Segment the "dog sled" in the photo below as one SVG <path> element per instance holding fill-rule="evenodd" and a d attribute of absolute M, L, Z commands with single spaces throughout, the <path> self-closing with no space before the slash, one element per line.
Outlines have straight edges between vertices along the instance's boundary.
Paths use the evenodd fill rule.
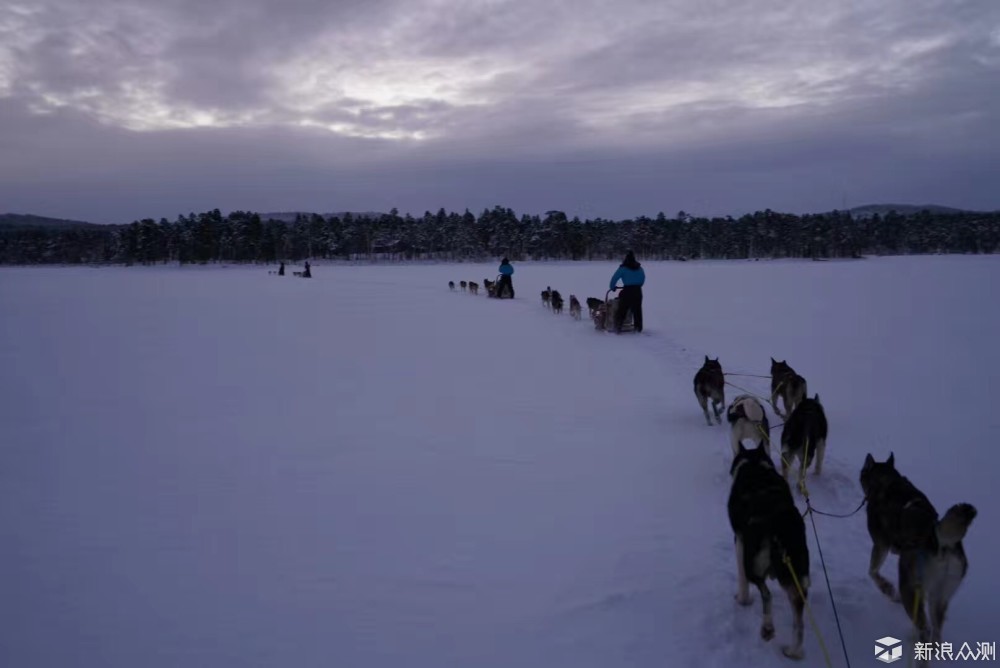
<path fill-rule="evenodd" d="M 606 331 L 613 332 L 615 329 L 615 317 L 620 307 L 620 297 L 616 295 L 613 299 L 609 296 L 616 290 L 607 290 L 605 297 L 605 301 L 594 312 L 592 316 L 595 327 L 598 331 Z M 633 313 L 628 312 L 623 322 L 621 331 L 624 332 L 634 331 Z"/>
<path fill-rule="evenodd" d="M 508 299 L 512 298 L 509 286 L 506 283 L 501 286 L 500 282 L 502 278 L 503 274 L 498 274 L 496 279 L 488 288 L 488 297 L 500 299 Z"/>

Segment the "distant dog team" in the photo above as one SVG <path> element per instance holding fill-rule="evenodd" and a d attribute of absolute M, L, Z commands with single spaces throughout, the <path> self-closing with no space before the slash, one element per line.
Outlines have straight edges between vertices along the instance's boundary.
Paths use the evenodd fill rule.
<path fill-rule="evenodd" d="M 590 316 L 599 330 L 620 332 L 631 331 L 642 333 L 642 287 L 645 281 L 645 273 L 632 251 L 628 251 L 623 262 L 612 276 L 608 293 L 621 292 L 616 298 L 602 300 L 591 297 L 586 299 Z M 500 273 L 497 281 L 483 280 L 486 296 L 493 298 L 514 298 L 512 279 L 514 269 L 505 256 L 498 269 Z M 564 299 L 559 291 L 548 286 L 541 292 L 542 305 L 554 313 L 561 314 L 564 306 Z M 582 320 L 582 305 L 576 295 L 570 294 L 569 299 L 569 314 L 575 320 Z M 474 282 L 459 281 L 460 290 L 478 294 L 478 284 Z M 448 281 L 449 290 L 455 290 L 455 281 Z"/>
<path fill-rule="evenodd" d="M 551 309 L 555 314 L 561 314 L 564 306 L 564 299 L 558 290 L 553 290 L 550 285 L 541 294 L 543 305 Z M 498 298 L 511 297 L 502 281 L 492 281 L 488 279 L 483 279 L 483 284 L 487 297 Z M 582 306 L 575 295 L 570 295 L 569 310 L 571 317 L 579 321 L 582 317 Z M 478 283 L 470 281 L 460 281 L 458 284 L 462 292 L 467 291 L 474 295 L 478 294 Z M 450 290 L 455 291 L 455 281 L 449 281 L 448 286 Z M 593 312 L 592 299 L 588 299 L 588 305 Z"/>

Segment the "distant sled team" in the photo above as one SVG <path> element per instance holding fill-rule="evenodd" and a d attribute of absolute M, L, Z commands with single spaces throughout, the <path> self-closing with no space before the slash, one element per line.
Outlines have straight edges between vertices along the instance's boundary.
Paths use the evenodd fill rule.
<path fill-rule="evenodd" d="M 292 274 L 297 277 L 310 278 L 312 277 L 310 263 L 306 260 L 303 271 L 296 271 Z M 285 263 L 281 262 L 277 271 L 269 271 L 268 273 L 273 275 L 284 276 L 285 274 Z"/>
<path fill-rule="evenodd" d="M 589 315 L 598 330 L 620 333 L 630 331 L 641 333 L 643 324 L 642 303 L 642 287 L 645 281 L 645 272 L 631 251 L 627 251 L 625 258 L 612 277 L 604 300 L 592 297 L 586 299 Z M 498 275 L 495 281 L 484 279 L 483 284 L 488 298 L 514 299 L 514 290 L 512 279 L 514 268 L 505 256 L 498 267 Z M 542 305 L 556 314 L 563 313 L 564 299 L 559 291 L 548 286 L 541 293 Z M 570 294 L 569 299 L 569 315 L 576 320 L 582 320 L 582 304 L 575 294 Z M 478 294 L 478 286 L 475 282 L 459 281 L 460 290 Z M 448 281 L 450 291 L 455 291 L 455 281 Z M 610 295 L 619 291 L 619 295 L 612 299 Z M 616 285 L 621 280 L 622 286 Z"/>
<path fill-rule="evenodd" d="M 782 646 L 785 657 L 803 659 L 803 611 L 808 602 L 810 563 L 803 516 L 796 507 L 789 482 L 791 468 L 798 469 L 799 493 L 804 494 L 806 471 L 815 460 L 814 476 L 822 474 L 828 431 L 827 419 L 818 394 L 808 398 L 806 380 L 786 363 L 771 359 L 771 401 L 747 393 L 736 396 L 726 411 L 733 454 L 728 512 L 734 539 L 737 567 L 737 603 L 750 605 L 750 583 L 760 592 L 764 614 L 759 635 L 766 641 L 774 637 L 771 594 L 766 581 L 777 580 L 790 600 L 793 616 L 793 642 Z M 922 642 L 940 642 L 946 613 L 952 598 L 968 571 L 968 561 L 962 542 L 978 510 L 968 502 L 952 505 L 942 519 L 926 496 L 896 470 L 892 452 L 886 462 L 878 462 L 868 453 L 859 477 L 867 508 L 867 526 L 873 544 L 868 574 L 882 593 L 903 606 Z M 694 391 L 708 426 L 714 426 L 708 402 L 719 425 L 726 380 L 719 360 L 706 357 L 694 376 Z M 781 473 L 777 470 L 771 457 L 769 425 L 764 403 L 769 403 L 776 414 L 785 419 L 781 436 Z M 879 571 L 889 552 L 899 555 L 898 590 Z M 784 406 L 784 413 L 778 409 L 779 399 Z M 750 449 L 743 442 L 752 441 Z"/>
<path fill-rule="evenodd" d="M 514 298 L 514 290 L 511 278 L 514 270 L 508 259 L 504 256 L 498 269 L 499 274 L 496 281 L 483 278 L 483 287 L 488 298 L 509 299 Z M 461 280 L 459 283 L 460 291 L 478 295 L 479 284 L 473 281 Z M 455 281 L 448 281 L 450 291 L 455 291 Z"/>

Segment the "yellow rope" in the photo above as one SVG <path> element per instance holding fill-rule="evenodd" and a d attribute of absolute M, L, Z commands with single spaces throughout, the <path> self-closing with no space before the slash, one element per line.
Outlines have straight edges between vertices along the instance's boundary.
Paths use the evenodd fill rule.
<path fill-rule="evenodd" d="M 802 600 L 815 634 L 824 656 L 827 666 L 831 668 L 833 664 L 818 626 L 813 616 L 811 607 L 807 598 L 801 586 L 790 559 L 787 553 L 785 553 L 783 560 L 792 576 L 795 586 Z"/>
<path fill-rule="evenodd" d="M 806 438 L 804 451 L 802 457 L 802 467 L 801 467 L 799 483 L 800 490 L 808 503 L 809 497 L 808 490 L 806 484 L 806 473 L 808 458 L 809 439 Z"/>
<path fill-rule="evenodd" d="M 805 444 L 805 450 L 802 459 L 802 465 L 800 471 L 799 487 L 804 497 L 808 500 L 809 496 L 806 484 L 806 473 L 808 456 L 809 441 L 807 437 Z M 780 454 L 781 461 L 786 469 L 792 469 L 792 464 L 789 460 L 785 458 L 784 454 Z M 769 441 L 769 435 L 758 422 L 757 428 L 764 437 Z"/>
<path fill-rule="evenodd" d="M 759 432 L 761 433 L 765 440 L 765 442 L 770 442 L 770 433 L 765 430 L 760 422 L 755 422 Z"/>
<path fill-rule="evenodd" d="M 778 411 L 777 406 L 778 394 L 785 381 L 784 379 L 778 383 L 772 391 L 771 396 L 771 401 L 769 401 L 772 407 L 776 414 L 781 415 Z"/>
<path fill-rule="evenodd" d="M 920 629 L 917 624 L 917 614 L 920 608 L 921 592 L 921 588 L 917 586 L 915 593 L 913 610 L 912 615 L 912 622 L 916 628 Z M 913 652 L 908 659 L 908 667 L 912 667 L 916 652 Z"/>

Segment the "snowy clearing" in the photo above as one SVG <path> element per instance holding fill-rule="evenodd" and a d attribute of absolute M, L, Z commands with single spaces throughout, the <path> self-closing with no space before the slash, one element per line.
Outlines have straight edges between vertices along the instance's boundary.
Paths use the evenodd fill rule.
<path fill-rule="evenodd" d="M 495 279 L 496 265 L 314 266 L 312 280 L 268 275 L 268 267 L 0 268 L 0 665 L 13 667 L 490 666 L 498 667 L 791 666 L 778 649 L 792 634 L 788 601 L 774 584 L 776 639 L 761 641 L 759 595 L 748 609 L 735 604 L 736 566 L 726 509 L 731 455 L 726 426 L 707 427 L 690 386 L 705 354 L 719 357 L 725 371 L 767 375 L 771 356 L 788 361 L 822 399 L 831 425 L 824 476 L 808 479 L 814 506 L 833 513 L 853 511 L 862 497 L 857 475 L 868 451 L 881 462 L 894 450 L 897 466 L 943 511 L 962 500 L 980 510 L 964 544 L 971 564 L 944 627 L 952 643 L 998 641 L 1000 542 L 992 534 L 1000 504 L 992 489 L 997 472 L 1000 316 L 989 305 L 1000 279 L 1000 256 L 876 258 L 851 262 L 646 262 L 643 335 L 606 335 L 568 317 L 569 295 L 603 297 L 616 263 L 515 263 L 515 301 L 500 301 L 448 291 L 447 281 Z M 867 576 L 870 543 L 863 512 L 847 519 L 815 518 L 852 665 L 874 665 L 873 642 L 882 637 L 913 638 L 902 607 L 885 599 Z M 845 665 L 811 524 L 806 520 L 812 568 L 811 606 L 835 666 Z M 568 308 L 558 317 L 542 307 L 539 292 L 549 285 L 561 291 Z M 816 636 L 807 622 L 804 666 L 825 665 Z M 767 393 L 767 379 L 730 378 L 753 392 Z M 881 571 L 894 581 L 896 556 Z"/>

